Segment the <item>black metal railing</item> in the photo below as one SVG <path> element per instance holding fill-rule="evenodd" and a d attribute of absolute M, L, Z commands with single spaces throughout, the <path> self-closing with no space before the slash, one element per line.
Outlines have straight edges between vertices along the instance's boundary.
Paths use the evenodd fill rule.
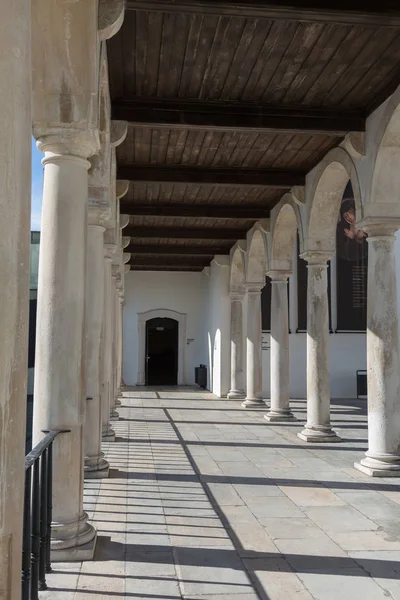
<path fill-rule="evenodd" d="M 68 430 L 59 430 L 57 431 L 45 431 L 45 436 L 25 458 L 25 480 L 23 530 L 22 577 L 22 589 L 21 594 L 22 600 L 38 600 L 38 591 L 47 589 L 46 580 L 46 573 L 51 573 L 50 552 L 52 514 L 52 489 L 53 459 L 52 448 L 53 442 L 57 435 L 68 432 Z"/>

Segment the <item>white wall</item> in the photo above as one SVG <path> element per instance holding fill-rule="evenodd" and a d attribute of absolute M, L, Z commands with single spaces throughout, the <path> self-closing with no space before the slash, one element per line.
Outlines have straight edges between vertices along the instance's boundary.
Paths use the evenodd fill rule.
<path fill-rule="evenodd" d="M 204 294 L 205 286 L 203 273 L 192 272 L 150 272 L 131 271 L 125 275 L 125 287 L 123 357 L 123 377 L 126 385 L 136 385 L 138 369 L 138 314 L 149 310 L 164 309 L 173 310 L 187 315 L 186 328 L 186 338 L 184 348 L 184 364 L 185 384 L 194 384 L 194 368 L 201 363 L 206 363 L 207 354 L 205 341 L 204 314 Z"/>
<path fill-rule="evenodd" d="M 330 382 L 332 398 L 353 398 L 357 396 L 356 375 L 356 370 L 366 370 L 366 335 L 361 333 L 338 333 L 330 335 Z M 306 398 L 306 333 L 291 333 L 290 338 L 290 394 L 292 398 Z M 263 397 L 270 398 L 270 350 L 264 349 L 262 353 L 263 367 Z M 269 334 L 263 332 L 264 346 L 269 345 Z"/>

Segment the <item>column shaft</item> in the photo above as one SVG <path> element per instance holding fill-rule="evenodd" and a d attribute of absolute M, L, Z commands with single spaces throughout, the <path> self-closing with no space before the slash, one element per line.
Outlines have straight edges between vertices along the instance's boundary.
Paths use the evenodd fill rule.
<path fill-rule="evenodd" d="M 103 441 L 115 441 L 115 433 L 111 427 L 110 422 L 110 413 L 111 407 L 110 403 L 112 384 L 112 279 L 111 275 L 112 261 L 111 256 L 109 253 L 104 260 L 104 266 L 105 270 L 104 277 L 104 310 L 102 360 L 103 385 L 102 392 L 102 437 Z"/>
<path fill-rule="evenodd" d="M 329 316 L 327 278 L 327 258 L 312 254 L 311 257 L 308 253 L 305 257 L 308 262 L 307 325 L 307 422 L 304 430 L 298 434 L 301 439 L 308 442 L 337 442 L 341 440 L 331 428 L 330 421 L 330 379 L 329 356 Z"/>
<path fill-rule="evenodd" d="M 108 476 L 109 466 L 101 449 L 102 427 L 102 407 L 100 389 L 101 385 L 100 358 L 100 347 L 104 309 L 104 274 L 103 241 L 104 228 L 96 224 L 89 224 L 87 242 L 86 313 L 86 388 L 87 404 L 84 430 L 85 472 L 85 478 L 99 478 Z"/>
<path fill-rule="evenodd" d="M 0 333 L 1 344 L 0 359 L 0 599 L 5 600 L 19 600 L 21 589 L 22 522 L 23 514 L 26 404 L 29 286 L 30 200 L 31 178 L 31 73 L 30 50 L 31 6 L 27 0 L 15 0 L 3 3 L 0 24 L 0 79 L 0 124 L 1 128 L 0 165 Z"/>
<path fill-rule="evenodd" d="M 111 357 L 112 379 L 112 383 L 110 401 L 110 420 L 119 420 L 119 414 L 116 410 L 116 402 L 118 393 L 117 378 L 118 365 L 117 364 L 117 337 L 118 333 L 117 328 L 117 313 L 118 297 L 116 285 L 117 281 L 113 275 L 112 280 L 112 353 Z"/>
<path fill-rule="evenodd" d="M 262 347 L 261 349 L 262 337 L 261 308 L 261 285 L 257 286 L 246 287 L 247 304 L 246 305 L 246 354 L 247 358 L 246 365 L 246 399 L 242 404 L 243 407 L 258 405 L 264 405 L 262 398 Z"/>
<path fill-rule="evenodd" d="M 232 295 L 231 298 L 231 387 L 227 397 L 233 399 L 238 398 L 244 398 L 243 379 L 243 295 Z"/>
<path fill-rule="evenodd" d="M 371 231 L 369 236 L 368 277 L 367 347 L 368 396 L 368 450 L 365 458 L 354 466 L 371 476 L 400 476 L 400 448 L 399 355 L 397 300 L 395 253 L 395 237 L 382 228 L 379 232 Z"/>
<path fill-rule="evenodd" d="M 290 411 L 289 402 L 290 369 L 289 356 L 289 340 L 287 276 L 283 274 L 281 278 L 274 278 L 271 273 L 271 315 L 270 370 L 271 392 L 271 404 L 270 409 L 265 416 L 267 421 L 292 421 L 296 420 Z"/>
<path fill-rule="evenodd" d="M 70 433 L 59 435 L 54 442 L 52 553 L 53 560 L 80 560 L 92 558 L 95 544 L 95 530 L 87 522 L 87 516 L 83 509 L 83 427 L 85 412 L 84 331 L 85 284 L 88 183 L 87 171 L 90 163 L 82 157 L 70 155 L 68 148 L 63 151 L 63 144 L 53 145 L 45 140 L 39 144 L 45 154 L 41 241 L 39 271 L 36 349 L 34 424 L 33 438 L 35 445 L 43 436 L 42 430 L 70 429 Z"/>

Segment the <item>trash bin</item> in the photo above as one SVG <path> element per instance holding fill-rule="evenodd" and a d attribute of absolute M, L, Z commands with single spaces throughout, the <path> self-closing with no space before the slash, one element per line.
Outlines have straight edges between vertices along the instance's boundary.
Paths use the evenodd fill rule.
<path fill-rule="evenodd" d="M 206 389 L 207 387 L 207 369 L 206 365 L 200 364 L 200 366 L 199 367 L 195 367 L 195 383 L 199 385 L 200 388 Z"/>

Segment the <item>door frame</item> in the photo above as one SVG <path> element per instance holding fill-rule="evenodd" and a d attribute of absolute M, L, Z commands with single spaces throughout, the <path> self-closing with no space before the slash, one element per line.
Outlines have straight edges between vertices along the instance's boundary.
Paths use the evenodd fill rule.
<path fill-rule="evenodd" d="M 185 359 L 186 324 L 187 314 L 178 312 L 168 309 L 156 309 L 138 313 L 138 362 L 137 385 L 145 385 L 145 360 L 146 338 L 146 325 L 147 321 L 156 318 L 169 318 L 178 321 L 178 374 L 177 379 L 178 385 L 185 385 L 184 367 Z"/>

